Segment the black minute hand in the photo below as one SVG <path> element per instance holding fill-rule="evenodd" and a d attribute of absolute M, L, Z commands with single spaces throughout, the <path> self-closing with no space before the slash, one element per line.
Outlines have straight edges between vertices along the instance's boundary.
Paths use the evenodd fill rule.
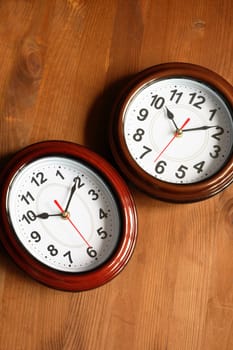
<path fill-rule="evenodd" d="M 205 130 L 212 128 L 218 128 L 218 126 L 204 126 L 200 127 L 186 129 L 183 129 L 182 132 L 192 131 Z"/>
<path fill-rule="evenodd" d="M 78 177 L 76 177 L 72 180 L 74 181 L 73 187 L 72 185 L 70 193 L 65 209 L 65 212 L 69 211 L 68 210 L 68 208 L 70 204 L 72 198 L 76 190 L 76 184 Z"/>

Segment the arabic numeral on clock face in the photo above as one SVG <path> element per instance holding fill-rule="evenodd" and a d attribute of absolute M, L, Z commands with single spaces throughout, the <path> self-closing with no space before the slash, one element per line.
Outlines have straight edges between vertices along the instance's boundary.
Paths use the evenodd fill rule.
<path fill-rule="evenodd" d="M 76 183 L 76 187 L 79 189 L 85 185 L 85 184 L 80 177 L 81 176 L 76 176 L 74 179 L 74 180 Z"/>
<path fill-rule="evenodd" d="M 47 180 L 47 179 L 44 174 L 43 172 L 40 172 L 36 173 L 36 174 L 32 176 L 31 180 L 31 184 L 32 183 L 36 184 L 37 187 L 38 185 L 38 187 L 45 183 Z"/>
<path fill-rule="evenodd" d="M 35 221 L 37 217 L 35 213 L 31 210 L 30 210 L 25 213 L 27 214 L 23 214 L 21 221 L 25 221 L 29 224 L 32 222 L 30 221 Z"/>
<path fill-rule="evenodd" d="M 179 90 L 175 89 L 170 91 L 171 93 L 170 101 L 174 101 L 177 105 L 178 104 L 183 94 L 183 92 L 179 92 L 177 91 Z"/>
<path fill-rule="evenodd" d="M 180 166 L 175 174 L 176 177 L 180 179 L 183 179 L 185 177 L 186 173 L 186 172 L 188 169 L 189 168 L 183 165 L 180 165 Z"/>
<path fill-rule="evenodd" d="M 217 109 L 212 109 L 208 111 L 211 113 L 211 114 L 209 118 L 209 121 L 212 121 L 217 112 Z"/>
<path fill-rule="evenodd" d="M 59 169 L 58 171 L 57 169 L 56 176 L 61 178 L 63 180 L 66 178 L 64 176 Z"/>
<path fill-rule="evenodd" d="M 101 208 L 99 210 L 99 218 L 102 219 L 107 218 L 108 217 L 108 213 L 106 212 Z"/>
<path fill-rule="evenodd" d="M 152 98 L 151 106 L 154 106 L 156 109 L 160 109 L 164 106 L 165 102 L 165 101 L 164 97 L 160 96 L 159 97 L 156 93 L 156 95 L 153 95 Z"/>
<path fill-rule="evenodd" d="M 202 161 L 198 163 L 193 166 L 193 168 L 197 170 L 197 173 L 199 173 L 203 172 L 203 168 L 205 164 L 205 161 Z"/>
<path fill-rule="evenodd" d="M 87 248 L 87 254 L 90 256 L 88 257 L 95 258 L 97 257 L 97 253 L 95 249 L 94 248 L 90 246 L 90 247 Z"/>
<path fill-rule="evenodd" d="M 102 228 L 104 227 L 99 227 L 101 228 L 97 229 L 97 232 L 101 239 L 106 239 L 108 235 L 107 232 Z"/>
<path fill-rule="evenodd" d="M 56 249 L 54 245 L 52 245 L 52 244 L 48 246 L 47 249 L 49 252 L 51 256 L 56 256 L 58 254 L 58 250 Z"/>
<path fill-rule="evenodd" d="M 137 132 L 133 135 L 133 139 L 137 142 L 140 142 L 141 141 L 143 136 L 145 133 L 145 131 L 143 129 L 139 128 L 135 131 Z"/>
<path fill-rule="evenodd" d="M 191 96 L 190 101 L 189 99 L 189 104 L 191 104 L 195 107 L 199 109 L 202 109 L 202 106 L 201 105 L 205 103 L 206 100 L 204 96 L 200 95 L 199 95 L 196 93 L 190 93 L 189 96 Z"/>
<path fill-rule="evenodd" d="M 70 264 L 74 263 L 73 262 L 71 255 L 71 251 L 67 251 L 64 255 L 63 253 L 63 257 L 67 257 L 69 261 Z"/>
<path fill-rule="evenodd" d="M 158 174 L 162 174 L 165 170 L 165 166 L 166 168 L 167 164 L 165 161 L 162 160 L 158 162 L 155 167 L 155 172 Z"/>
<path fill-rule="evenodd" d="M 214 145 L 213 148 L 214 148 L 214 152 L 211 152 L 209 153 L 210 157 L 214 159 L 219 157 L 219 153 L 221 152 L 221 147 L 217 145 Z"/>
<path fill-rule="evenodd" d="M 21 201 L 27 204 L 28 205 L 33 201 L 35 200 L 31 193 L 28 191 L 27 192 L 27 193 L 21 196 L 19 196 Z"/>
<path fill-rule="evenodd" d="M 88 195 L 90 195 L 92 200 L 94 201 L 98 199 L 99 197 L 98 193 L 93 189 L 91 189 L 88 191 Z"/>
<path fill-rule="evenodd" d="M 218 126 L 219 127 L 216 127 L 217 132 L 215 132 L 215 133 L 210 136 L 218 141 L 220 141 L 220 137 L 218 137 L 224 133 L 224 129 L 223 128 Z"/>
<path fill-rule="evenodd" d="M 147 118 L 149 113 L 147 109 L 146 108 L 142 108 L 141 110 L 140 108 L 139 115 L 137 117 L 138 120 L 143 121 Z"/>
<path fill-rule="evenodd" d="M 31 237 L 34 241 L 34 242 L 38 243 L 41 239 L 41 238 L 40 234 L 36 231 L 32 231 L 30 235 Z"/>
<path fill-rule="evenodd" d="M 144 145 L 143 146 L 144 152 L 141 154 L 139 158 L 141 159 L 150 152 L 152 151 L 152 149 Z"/>

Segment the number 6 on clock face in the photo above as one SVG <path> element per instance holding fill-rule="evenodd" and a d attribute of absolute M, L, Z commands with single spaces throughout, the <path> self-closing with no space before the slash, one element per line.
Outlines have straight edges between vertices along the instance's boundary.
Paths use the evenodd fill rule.
<path fill-rule="evenodd" d="M 50 141 L 33 145 L 20 152 L 6 170 L 7 177 L 2 194 L 2 203 L 3 211 L 1 218 L 5 232 L 1 234 L 1 238 L 6 248 L 15 261 L 32 276 L 43 282 L 56 288 L 71 290 L 80 290 L 92 288 L 104 283 L 115 276 L 124 267 L 132 252 L 136 237 L 136 220 L 134 204 L 126 186 L 123 181 L 111 166 L 98 156 L 87 149 L 80 146 L 65 142 L 54 142 Z"/>
<path fill-rule="evenodd" d="M 111 145 L 115 158 L 125 173 L 139 188 L 156 197 L 177 202 L 186 202 L 199 200 L 207 198 L 219 192 L 232 182 L 232 173 L 233 167 L 232 156 L 233 134 L 233 88 L 224 80 L 216 74 L 199 66 L 177 63 L 172 63 L 153 67 L 139 74 L 120 97 L 113 110 L 111 129 Z"/>

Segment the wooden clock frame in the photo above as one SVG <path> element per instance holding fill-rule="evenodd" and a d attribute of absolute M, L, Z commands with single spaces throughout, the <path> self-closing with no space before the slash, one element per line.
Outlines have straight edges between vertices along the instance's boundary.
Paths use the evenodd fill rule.
<path fill-rule="evenodd" d="M 1 175 L 1 185 L 0 194 L 1 206 L 0 221 L 1 225 L 0 234 L 0 238 L 6 250 L 18 266 L 32 277 L 45 285 L 58 289 L 69 291 L 81 291 L 91 289 L 100 286 L 109 281 L 121 272 L 129 260 L 133 252 L 136 241 L 137 233 L 137 218 L 135 204 L 126 184 L 116 170 L 103 158 L 87 148 L 70 142 L 62 141 L 45 141 L 31 145 L 16 153 L 4 169 Z M 59 155 L 69 157 L 82 161 L 88 165 L 95 171 L 99 173 L 106 181 L 112 190 L 118 204 L 122 221 L 121 230 L 121 237 L 116 249 L 112 256 L 102 265 L 94 270 L 80 273 L 69 273 L 58 271 L 47 266 L 35 259 L 23 246 L 18 239 L 9 221 L 6 208 L 7 194 L 11 181 L 20 168 L 28 163 L 41 157 Z"/>
<path fill-rule="evenodd" d="M 124 175 L 138 188 L 151 196 L 162 200 L 180 203 L 200 201 L 217 194 L 231 184 L 233 180 L 233 157 L 232 152 L 226 163 L 216 174 L 209 178 L 200 182 L 191 184 L 174 184 L 161 181 L 145 172 L 134 160 L 130 154 L 125 141 L 123 128 L 124 120 L 124 111 L 128 103 L 137 90 L 145 84 L 153 80 L 168 78 L 182 77 L 195 79 L 205 83 L 221 94 L 232 111 L 233 118 L 233 88 L 229 83 L 216 73 L 200 66 L 186 63 L 173 62 L 175 63 L 166 63 L 151 67 L 141 72 L 134 77 L 118 97 L 113 107 L 110 125 L 110 146 L 116 162 Z"/>

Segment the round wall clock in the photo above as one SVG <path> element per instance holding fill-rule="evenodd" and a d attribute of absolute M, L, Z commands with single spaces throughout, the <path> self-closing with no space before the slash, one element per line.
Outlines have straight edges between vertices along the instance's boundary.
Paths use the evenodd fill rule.
<path fill-rule="evenodd" d="M 7 251 L 16 263 L 25 271 L 34 278 L 50 287 L 70 291 L 80 291 L 97 287 L 107 282 L 117 275 L 125 266 L 132 254 L 135 244 L 137 232 L 137 220 L 134 202 L 125 183 L 112 166 L 97 154 L 82 146 L 73 143 L 62 141 L 47 141 L 31 145 L 20 151 L 14 156 L 3 171 L 1 179 L 1 212 L 0 216 L 1 226 L 0 238 Z"/>
<path fill-rule="evenodd" d="M 130 180 L 140 189 L 152 196 L 164 200 L 175 202 L 192 202 L 202 200 L 217 194 L 233 182 L 233 87 L 221 77 L 212 71 L 196 65 L 181 63 L 168 63 L 152 67 L 138 74 L 129 84 L 117 100 L 113 109 L 110 130 L 110 142 L 112 151 L 116 161 L 124 174 Z"/>

